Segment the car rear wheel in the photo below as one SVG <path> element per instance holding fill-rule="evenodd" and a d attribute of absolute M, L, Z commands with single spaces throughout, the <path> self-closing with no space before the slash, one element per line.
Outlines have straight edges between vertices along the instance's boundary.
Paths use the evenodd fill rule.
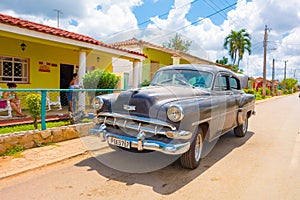
<path fill-rule="evenodd" d="M 180 157 L 180 160 L 181 164 L 184 168 L 193 169 L 197 168 L 199 166 L 201 158 L 201 156 L 203 148 L 203 132 L 201 128 L 199 126 L 198 131 L 198 132 L 192 142 L 189 150 Z"/>
<path fill-rule="evenodd" d="M 246 135 L 248 128 L 248 117 L 246 116 L 244 123 L 240 125 L 235 128 L 234 127 L 234 132 L 235 136 L 240 137 L 244 137 Z"/>

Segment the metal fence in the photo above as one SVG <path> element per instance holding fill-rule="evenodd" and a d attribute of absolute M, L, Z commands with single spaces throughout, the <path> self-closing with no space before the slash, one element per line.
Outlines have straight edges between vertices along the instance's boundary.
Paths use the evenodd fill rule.
<path fill-rule="evenodd" d="M 41 95 L 41 113 L 40 117 L 41 125 L 41 129 L 44 130 L 46 129 L 46 119 L 51 118 L 58 119 L 70 119 L 72 124 L 81 121 L 85 118 L 90 119 L 94 117 L 95 111 L 93 107 L 93 100 L 96 95 L 106 93 L 113 93 L 122 91 L 122 89 L 0 89 L 0 95 L 7 91 L 12 92 L 16 92 L 18 97 L 22 113 L 26 114 L 28 116 L 25 118 L 30 118 L 30 114 L 28 109 L 28 105 L 26 101 L 26 97 L 30 94 L 37 94 Z M 0 123 L 5 120 L 9 120 L 22 119 L 16 116 L 16 112 L 8 105 L 2 95 L 0 98 Z M 12 114 L 9 116 L 9 109 Z"/>

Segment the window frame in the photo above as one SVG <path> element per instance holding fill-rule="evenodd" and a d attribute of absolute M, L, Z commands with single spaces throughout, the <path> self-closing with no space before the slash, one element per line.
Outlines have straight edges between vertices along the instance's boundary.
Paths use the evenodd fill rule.
<path fill-rule="evenodd" d="M 18 84 L 19 83 L 29 83 L 29 74 L 30 64 L 30 60 L 29 58 L 25 58 L 14 56 L 12 56 L 0 55 L 0 83 L 6 83 L 13 82 Z M 5 75 L 5 63 L 11 63 L 11 68 L 9 73 L 11 73 L 11 75 Z M 21 76 L 17 76 L 15 75 L 17 70 L 19 70 L 21 74 Z M 20 69 L 17 69 L 17 67 L 20 67 Z"/>
<path fill-rule="evenodd" d="M 214 91 L 220 91 L 218 92 L 224 91 L 222 92 L 227 91 L 231 90 L 229 80 L 230 75 L 225 73 L 218 73 L 215 78 L 215 80 L 213 88 Z M 216 86 L 218 79 L 222 77 L 226 78 L 225 79 L 226 84 L 226 88 L 225 89 L 224 85 L 217 87 Z M 219 88 L 221 89 L 218 89 Z"/>
<path fill-rule="evenodd" d="M 231 76 L 229 77 L 230 89 L 233 90 L 241 90 L 241 87 L 240 82 L 238 78 L 233 76 Z M 232 86 L 232 81 L 230 81 L 234 79 L 236 82 L 237 83 L 236 88 Z"/>

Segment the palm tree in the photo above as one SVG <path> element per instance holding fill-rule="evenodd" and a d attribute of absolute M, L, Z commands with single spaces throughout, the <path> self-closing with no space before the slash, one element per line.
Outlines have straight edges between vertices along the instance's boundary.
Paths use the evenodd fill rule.
<path fill-rule="evenodd" d="M 245 29 L 241 29 L 241 30 L 237 32 L 233 30 L 231 30 L 231 32 L 225 39 L 225 41 L 223 45 L 225 49 L 228 49 L 230 55 L 233 62 L 232 64 L 235 65 L 236 60 L 237 62 L 237 67 L 242 59 L 246 49 L 248 52 L 250 56 L 251 52 L 251 38 L 249 33 L 247 33 Z"/>

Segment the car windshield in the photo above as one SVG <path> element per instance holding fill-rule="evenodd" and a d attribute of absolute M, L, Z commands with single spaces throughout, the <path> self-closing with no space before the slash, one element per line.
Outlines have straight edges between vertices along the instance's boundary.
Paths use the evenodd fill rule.
<path fill-rule="evenodd" d="M 188 86 L 204 88 L 211 88 L 212 81 L 213 77 L 212 73 L 203 71 L 193 70 L 179 70 L 171 69 L 173 70 L 168 69 L 170 70 L 165 70 L 159 71 L 155 74 L 152 81 L 150 85 L 154 86 L 155 85 L 175 85 Z"/>

